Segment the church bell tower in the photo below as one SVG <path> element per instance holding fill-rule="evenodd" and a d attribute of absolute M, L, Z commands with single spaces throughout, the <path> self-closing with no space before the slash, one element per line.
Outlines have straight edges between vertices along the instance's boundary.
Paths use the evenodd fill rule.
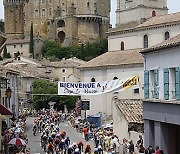
<path fill-rule="evenodd" d="M 117 0 L 116 20 L 116 25 L 128 24 L 129 23 L 135 22 L 138 24 L 142 23 L 143 22 L 147 19 L 152 17 L 157 16 L 163 15 L 168 13 L 167 2 L 167 0 Z"/>
<path fill-rule="evenodd" d="M 5 34 L 6 34 L 8 39 L 20 39 L 24 38 L 24 16 L 23 9 L 25 4 L 25 0 L 3 0 L 4 8 L 5 27 Z"/>

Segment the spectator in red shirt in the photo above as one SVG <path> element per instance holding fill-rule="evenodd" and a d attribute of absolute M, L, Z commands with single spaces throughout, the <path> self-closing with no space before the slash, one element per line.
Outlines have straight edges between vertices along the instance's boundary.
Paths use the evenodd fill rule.
<path fill-rule="evenodd" d="M 156 146 L 156 153 L 154 154 L 160 154 L 160 151 L 159 146 Z"/>
<path fill-rule="evenodd" d="M 88 141 L 88 128 L 86 127 L 84 127 L 83 130 L 85 141 Z"/>

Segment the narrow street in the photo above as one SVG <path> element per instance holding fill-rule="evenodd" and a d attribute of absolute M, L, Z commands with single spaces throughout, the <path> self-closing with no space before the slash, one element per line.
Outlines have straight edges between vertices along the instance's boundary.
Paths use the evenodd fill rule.
<path fill-rule="evenodd" d="M 38 133 L 35 137 L 32 133 L 32 126 L 35 118 L 34 117 L 32 118 L 33 117 L 28 117 L 26 121 L 26 125 L 25 132 L 27 134 L 29 142 L 28 141 L 27 147 L 31 149 L 30 150 L 31 154 L 45 154 L 45 152 L 41 149 L 40 142 L 40 133 Z M 60 131 L 65 130 L 67 134 L 67 136 L 69 136 L 71 140 L 71 144 L 75 142 L 84 141 L 84 139 L 82 135 L 83 134 L 78 133 L 75 129 L 70 126 L 68 122 L 64 122 L 60 124 Z M 90 142 L 84 142 L 85 145 L 90 144 L 93 150 L 93 141 L 88 141 Z"/>
<path fill-rule="evenodd" d="M 35 154 L 45 154 L 45 152 L 41 149 L 40 142 L 40 133 L 38 133 L 35 137 L 32 133 L 32 128 L 34 121 L 35 118 L 33 117 L 34 118 L 30 117 L 27 117 L 25 131 L 26 135 L 27 133 L 28 138 L 28 142 L 27 147 L 30 148 L 30 153 Z"/>

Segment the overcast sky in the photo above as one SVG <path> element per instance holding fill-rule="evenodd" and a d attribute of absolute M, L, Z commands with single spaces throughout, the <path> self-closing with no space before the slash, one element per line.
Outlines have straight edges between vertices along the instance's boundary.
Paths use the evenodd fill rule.
<path fill-rule="evenodd" d="M 167 0 L 168 2 L 169 13 L 178 12 L 180 12 L 180 0 Z M 111 23 L 114 25 L 116 22 L 115 16 L 116 4 L 116 0 L 111 0 L 112 4 L 111 5 Z M 3 0 L 0 0 L 0 19 L 4 19 L 4 11 L 3 4 Z"/>

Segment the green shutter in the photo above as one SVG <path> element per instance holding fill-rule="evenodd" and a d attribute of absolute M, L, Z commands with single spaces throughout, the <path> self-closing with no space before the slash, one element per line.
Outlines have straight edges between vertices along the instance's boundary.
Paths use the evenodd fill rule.
<path fill-rule="evenodd" d="M 178 68 L 179 67 L 175 68 L 175 95 L 176 99 L 180 100 L 180 67 Z"/>
<path fill-rule="evenodd" d="M 145 99 L 149 98 L 149 71 L 144 71 L 144 97 Z"/>
<path fill-rule="evenodd" d="M 158 99 L 159 98 L 158 85 L 158 69 L 157 69 L 155 70 L 154 71 L 154 98 Z"/>
<path fill-rule="evenodd" d="M 163 73 L 164 71 L 164 99 L 167 100 L 169 99 L 169 69 L 168 68 L 164 68 Z"/>

